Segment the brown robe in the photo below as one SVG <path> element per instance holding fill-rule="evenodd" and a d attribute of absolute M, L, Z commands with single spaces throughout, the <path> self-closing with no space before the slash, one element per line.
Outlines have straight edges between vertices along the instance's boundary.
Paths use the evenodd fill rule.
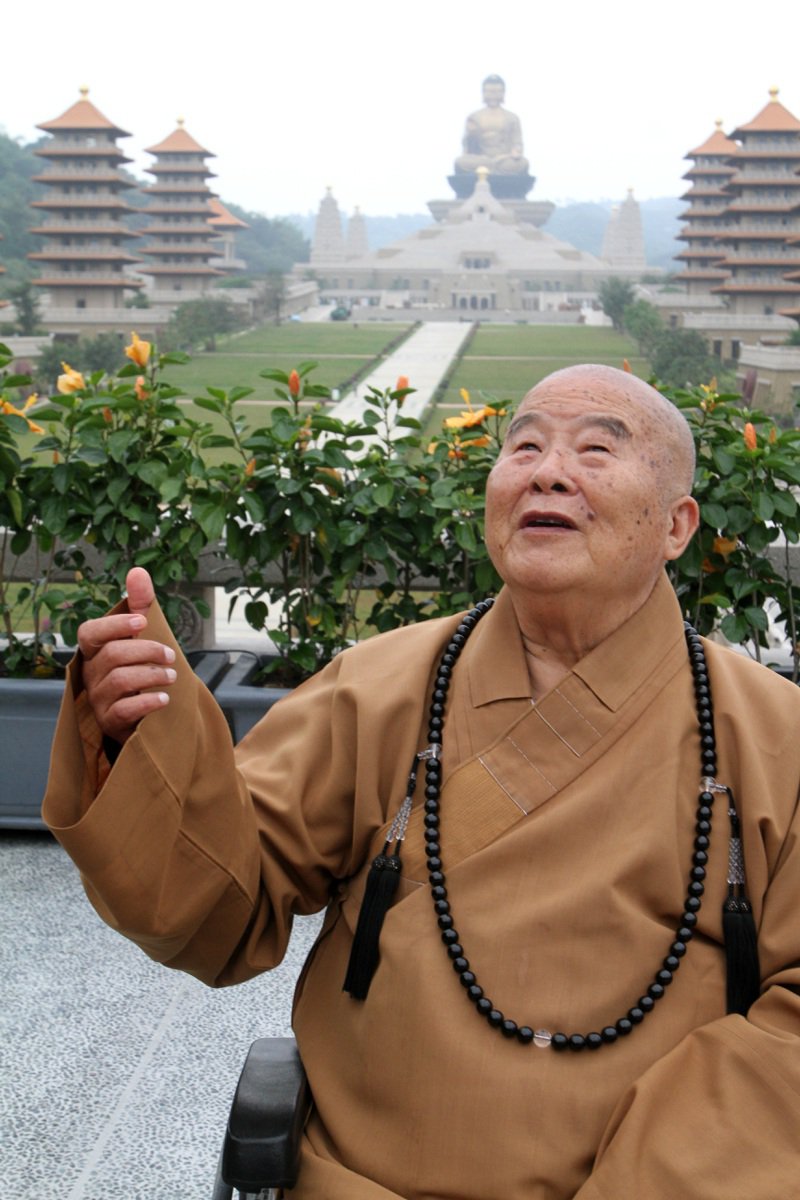
<path fill-rule="evenodd" d="M 432 672 L 457 618 L 423 624 L 359 644 L 277 706 L 235 750 L 215 704 L 182 661 L 169 707 L 145 718 L 109 774 L 74 670 L 57 732 L 44 817 L 83 873 L 88 894 L 102 916 L 156 959 L 218 986 L 238 982 L 274 965 L 284 952 L 293 915 L 329 907 L 324 929 L 298 984 L 294 1023 L 316 1103 L 304 1144 L 297 1200 L 685 1200 L 775 1200 L 800 1193 L 800 852 L 797 805 L 800 776 L 800 690 L 734 653 L 708 644 L 721 781 L 732 786 L 740 806 L 749 888 L 759 929 L 763 992 L 747 1018 L 726 1015 L 721 923 L 729 829 L 724 804 L 718 800 L 699 931 L 663 999 L 633 1034 L 594 1053 L 556 1053 L 506 1040 L 475 1014 L 445 953 L 429 896 L 418 797 L 403 852 L 405 864 L 398 897 L 385 922 L 379 966 L 365 1003 L 341 991 L 367 865 L 402 799 L 410 759 L 424 744 Z M 699 743 L 691 678 L 677 603 L 665 576 L 643 607 L 534 707 L 518 628 L 507 592 L 473 633 L 454 672 L 444 733 L 443 856 L 455 921 L 477 978 L 498 1008 L 521 1024 L 584 1034 L 615 1023 L 646 990 L 674 938 L 687 890 L 699 783 Z M 171 642 L 164 620 L 154 610 L 148 635 Z"/>

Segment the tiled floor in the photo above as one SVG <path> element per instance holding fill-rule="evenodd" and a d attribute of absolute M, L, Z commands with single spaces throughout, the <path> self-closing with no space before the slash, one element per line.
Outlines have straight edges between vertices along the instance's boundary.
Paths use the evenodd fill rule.
<path fill-rule="evenodd" d="M 0 841 L 0 1195 L 15 1200 L 205 1200 L 210 1194 L 229 1103 L 247 1047 L 256 1036 L 288 1034 L 293 982 L 316 933 L 318 919 L 299 920 L 287 959 L 276 971 L 239 987 L 215 991 L 151 962 L 139 950 L 103 925 L 84 896 L 76 871 L 50 835 L 3 832 Z"/>

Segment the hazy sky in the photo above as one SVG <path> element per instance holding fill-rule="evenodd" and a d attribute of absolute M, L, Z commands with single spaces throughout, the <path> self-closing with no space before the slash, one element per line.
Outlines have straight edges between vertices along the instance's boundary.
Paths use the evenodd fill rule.
<path fill-rule="evenodd" d="M 10 136 L 32 141 L 37 123 L 58 117 L 88 85 L 91 99 L 107 117 L 134 135 L 120 142 L 138 174 L 152 160 L 143 149 L 164 139 L 183 115 L 189 132 L 217 156 L 210 164 L 219 177 L 210 183 L 223 198 L 270 216 L 315 210 L 328 184 L 343 210 L 380 214 L 424 211 L 428 199 L 452 196 L 445 179 L 460 148 L 465 116 L 481 104 L 481 81 L 489 72 L 504 75 L 507 107 L 520 116 L 537 199 L 621 199 L 630 185 L 638 198 L 681 195 L 685 153 L 705 139 L 721 116 L 726 133 L 753 118 L 778 85 L 782 102 L 800 118 L 800 4 L 793 0 L 756 4 L 749 0 L 673 0 L 667 5 L 644 0 L 516 0 L 230 0 L 226 3 L 139 0 L 126 6 L 99 0 L 16 2 L 6 15 L 0 84 L 0 124 Z"/>

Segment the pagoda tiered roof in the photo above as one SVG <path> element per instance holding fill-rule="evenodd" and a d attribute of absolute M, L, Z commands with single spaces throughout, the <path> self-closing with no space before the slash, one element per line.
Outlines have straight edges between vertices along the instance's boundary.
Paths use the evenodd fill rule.
<path fill-rule="evenodd" d="M 155 155 L 177 153 L 199 155 L 203 157 L 216 157 L 214 153 L 201 146 L 187 131 L 183 126 L 183 121 L 181 117 L 176 129 L 161 142 L 156 145 L 147 148 L 146 152 Z"/>
<path fill-rule="evenodd" d="M 232 214 L 225 205 L 216 197 L 212 197 L 209 201 L 209 208 L 212 214 L 210 218 L 210 224 L 216 228 L 220 229 L 225 228 L 249 228 L 248 223 Z"/>
<path fill-rule="evenodd" d="M 38 156 L 51 159 L 64 158 L 74 158 L 78 152 L 81 158 L 93 157 L 116 160 L 119 164 L 133 162 L 114 143 L 110 142 L 92 146 L 81 144 L 79 148 L 71 144 L 50 142 L 34 149 L 33 153 Z"/>
<path fill-rule="evenodd" d="M 37 125 L 37 128 L 50 133 L 61 131 L 107 132 L 116 137 L 129 137 L 129 133 L 106 118 L 87 98 L 89 89 L 82 86 L 80 90 L 81 98 L 57 118 Z"/>
<path fill-rule="evenodd" d="M 737 128 L 730 136 L 735 139 L 742 139 L 751 133 L 780 133 L 791 132 L 800 133 L 800 121 L 781 103 L 777 99 L 780 89 L 770 88 L 770 100 L 751 121 Z"/>

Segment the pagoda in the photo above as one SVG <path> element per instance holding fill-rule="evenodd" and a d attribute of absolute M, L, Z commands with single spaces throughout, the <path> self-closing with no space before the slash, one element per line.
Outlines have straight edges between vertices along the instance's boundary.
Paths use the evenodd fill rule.
<path fill-rule="evenodd" d="M 686 242 L 688 247 L 675 257 L 687 264 L 676 276 L 676 280 L 685 283 L 688 296 L 710 295 L 711 289 L 727 280 L 729 272 L 718 265 L 726 256 L 715 237 L 723 225 L 723 215 L 729 198 L 724 188 L 736 172 L 735 160 L 739 146 L 722 132 L 722 120 L 717 120 L 713 133 L 701 144 L 684 156 L 693 163 L 684 176 L 692 184 L 681 198 L 689 203 L 689 207 L 680 216 L 689 223 L 678 233 L 678 240 Z"/>
<path fill-rule="evenodd" d="M 217 257 L 211 260 L 213 266 L 226 274 L 230 274 L 246 270 L 247 263 L 236 256 L 235 235 L 238 230 L 251 228 L 248 223 L 235 216 L 218 198 L 212 197 L 207 204 L 210 211 L 209 224 L 214 232 L 214 246 Z"/>
<path fill-rule="evenodd" d="M 153 277 L 151 299 L 172 304 L 200 297 L 207 291 L 213 280 L 224 273 L 210 264 L 218 255 L 209 201 L 214 196 L 205 180 L 214 177 L 205 160 L 213 154 L 201 146 L 183 127 L 183 120 L 179 119 L 175 130 L 163 141 L 147 149 L 157 160 L 147 171 L 157 182 L 141 190 L 150 198 L 145 212 L 149 220 L 144 232 L 148 239 L 141 249 L 152 261 L 142 266 L 142 273 Z"/>
<path fill-rule="evenodd" d="M 124 219 L 132 210 L 119 193 L 136 185 L 121 173 L 121 164 L 131 161 L 118 149 L 117 138 L 131 136 L 104 116 L 88 99 L 88 88 L 80 88 L 81 99 L 56 118 L 37 127 L 53 136 L 34 153 L 49 161 L 44 171 L 33 179 L 47 188 L 44 199 L 32 201 L 31 206 L 46 213 L 42 222 L 29 231 L 46 238 L 43 248 L 27 257 L 43 264 L 43 274 L 33 282 L 50 294 L 45 322 L 60 327 L 73 321 L 79 326 L 93 323 L 119 325 L 122 312 L 114 321 L 114 310 L 123 310 L 125 291 L 139 289 L 143 284 L 125 273 L 125 267 L 139 261 L 124 248 L 127 240 L 137 235 L 125 226 Z"/>
<path fill-rule="evenodd" d="M 324 265 L 328 266 L 344 262 L 345 256 L 345 244 L 339 207 L 329 185 L 320 203 L 315 225 L 310 256 L 311 266 Z"/>
<path fill-rule="evenodd" d="M 633 189 L 629 188 L 625 201 L 619 206 L 614 206 L 604 237 L 601 254 L 601 258 L 615 267 L 625 267 L 642 270 L 646 270 L 646 260 L 640 207 L 633 195 Z"/>
<path fill-rule="evenodd" d="M 744 314 L 780 313 L 797 307 L 800 300 L 800 283 L 786 276 L 800 268 L 800 248 L 791 242 L 800 232 L 800 121 L 777 100 L 778 88 L 770 89 L 770 100 L 752 121 L 734 130 L 731 137 L 740 143 L 735 159 L 736 170 L 724 188 L 729 199 L 722 214 L 722 226 L 715 237 L 724 257 L 717 262 L 719 267 L 730 272 L 730 277 L 711 290 L 727 299 L 732 312 Z"/>
<path fill-rule="evenodd" d="M 353 214 L 348 221 L 346 238 L 345 251 L 347 259 L 357 259 L 369 253 L 369 247 L 366 223 L 363 215 L 357 206 Z"/>

